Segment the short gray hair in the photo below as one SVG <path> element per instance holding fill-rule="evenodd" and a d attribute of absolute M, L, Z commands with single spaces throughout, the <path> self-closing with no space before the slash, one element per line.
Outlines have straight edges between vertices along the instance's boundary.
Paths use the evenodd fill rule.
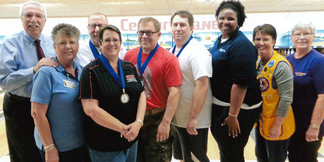
<path fill-rule="evenodd" d="M 70 37 L 68 38 L 75 37 L 76 37 L 78 41 L 79 40 L 81 33 L 80 35 L 80 30 L 76 27 L 70 24 L 62 23 L 58 24 L 52 29 L 52 33 L 51 31 L 53 41 L 55 42 L 56 38 L 58 35 L 63 36 Z"/>
<path fill-rule="evenodd" d="M 23 15 L 23 11 L 25 7 L 26 6 L 31 4 L 34 5 L 38 5 L 44 12 L 44 17 L 46 21 L 47 17 L 47 11 L 45 7 L 40 3 L 35 1 L 29 1 L 25 3 L 20 7 L 19 12 L 19 16 L 21 19 Z"/>
<path fill-rule="evenodd" d="M 293 35 L 293 33 L 297 30 L 309 29 L 311 30 L 311 34 L 314 34 L 315 36 L 316 31 L 316 27 L 311 23 L 313 22 L 299 22 L 301 23 L 296 23 L 298 24 L 294 25 L 291 31 L 291 35 Z"/>

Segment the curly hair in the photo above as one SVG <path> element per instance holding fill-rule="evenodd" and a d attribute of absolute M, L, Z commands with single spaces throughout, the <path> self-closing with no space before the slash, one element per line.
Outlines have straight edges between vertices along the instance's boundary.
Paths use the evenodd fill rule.
<path fill-rule="evenodd" d="M 224 1 L 219 5 L 218 10 L 217 8 L 215 15 L 217 19 L 218 17 L 220 12 L 224 9 L 230 9 L 234 11 L 237 15 L 238 25 L 240 27 L 242 27 L 244 22 L 247 17 L 244 10 L 244 6 L 242 5 L 240 1 L 234 0 L 226 0 L 228 1 Z"/>
<path fill-rule="evenodd" d="M 51 31 L 53 41 L 55 41 L 56 36 L 59 35 L 64 36 L 71 37 L 75 36 L 78 40 L 80 37 L 80 30 L 76 27 L 70 24 L 62 23 L 61 23 L 57 25 L 52 29 L 52 33 Z"/>

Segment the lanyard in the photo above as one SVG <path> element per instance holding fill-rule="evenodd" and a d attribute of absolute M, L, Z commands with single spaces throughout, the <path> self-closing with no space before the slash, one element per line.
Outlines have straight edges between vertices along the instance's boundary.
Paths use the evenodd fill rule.
<path fill-rule="evenodd" d="M 100 55 L 98 51 L 94 45 L 92 43 L 90 38 L 89 43 L 89 45 L 93 55 L 96 60 Z"/>
<path fill-rule="evenodd" d="M 102 53 L 99 57 L 100 61 L 101 60 L 105 67 L 118 85 L 124 90 L 125 88 L 125 84 L 123 71 L 120 59 L 118 59 L 119 68 L 120 76 L 118 76 L 118 75 L 114 70 L 106 58 Z"/>
<path fill-rule="evenodd" d="M 177 59 L 178 58 L 183 50 L 189 43 L 193 37 L 192 38 L 192 34 L 189 39 L 183 47 L 182 47 L 177 55 Z M 175 45 L 172 51 L 173 55 L 174 54 L 176 47 L 176 45 Z"/>
<path fill-rule="evenodd" d="M 151 51 L 148 57 L 143 64 L 143 67 L 141 63 L 142 55 L 142 47 L 140 47 L 139 54 L 138 52 L 137 65 L 141 76 L 143 76 L 143 74 L 148 64 L 156 52 L 159 46 L 158 44 L 157 44 L 154 50 Z"/>

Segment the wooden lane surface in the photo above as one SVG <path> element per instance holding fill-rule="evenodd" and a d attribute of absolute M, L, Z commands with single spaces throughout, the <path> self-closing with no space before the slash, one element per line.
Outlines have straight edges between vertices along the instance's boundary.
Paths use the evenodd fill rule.
<path fill-rule="evenodd" d="M 5 130 L 5 125 L 4 120 L 1 120 L 0 123 L 0 157 L 2 157 L 8 154 L 9 151 L 8 150 L 7 140 Z"/>
<path fill-rule="evenodd" d="M 7 138 L 6 137 L 5 122 L 3 118 L 1 121 L 0 119 L 0 158 L 8 154 L 9 150 L 8 152 Z M 0 111 L 2 111 L 3 107 L 2 109 L 3 101 L 3 97 L 4 93 L 3 93 L 1 94 L 0 95 Z"/>

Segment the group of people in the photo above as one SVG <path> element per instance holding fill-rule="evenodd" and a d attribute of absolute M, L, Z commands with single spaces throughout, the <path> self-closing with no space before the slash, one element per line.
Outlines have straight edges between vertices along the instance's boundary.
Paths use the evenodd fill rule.
<path fill-rule="evenodd" d="M 161 34 L 161 24 L 153 17 L 144 17 L 138 21 L 138 39 L 140 46 L 128 51 L 122 48 L 122 39 L 120 29 L 109 24 L 106 16 L 100 13 L 95 13 L 88 18 L 89 41 L 79 44 L 80 32 L 78 28 L 70 24 L 60 23 L 53 28 L 51 38 L 41 33 L 47 18 L 46 8 L 41 4 L 34 1 L 26 2 L 20 9 L 19 15 L 25 30 L 5 38 L 0 49 L 0 87 L 6 91 L 3 104 L 10 158 L 12 162 L 134 162 L 171 161 L 172 153 L 175 159 L 187 162 L 195 161 L 208 162 L 207 149 L 207 139 L 209 129 L 218 144 L 221 162 L 244 162 L 244 148 L 247 143 L 251 131 L 256 123 L 256 157 L 259 162 L 284 162 L 288 156 L 290 162 L 316 162 L 324 131 L 323 119 L 324 113 L 324 56 L 312 49 L 311 45 L 314 40 L 316 29 L 311 23 L 299 23 L 293 27 L 291 36 L 296 52 L 284 58 L 274 50 L 277 35 L 275 27 L 270 24 L 265 24 L 255 27 L 253 33 L 253 44 L 239 29 L 244 23 L 246 16 L 243 5 L 238 1 L 222 1 L 215 13 L 218 27 L 221 32 L 210 52 L 199 42 L 193 38 L 194 18 L 190 12 L 183 10 L 175 12 L 170 19 L 173 39 L 176 45 L 168 51 L 157 44 Z"/>

